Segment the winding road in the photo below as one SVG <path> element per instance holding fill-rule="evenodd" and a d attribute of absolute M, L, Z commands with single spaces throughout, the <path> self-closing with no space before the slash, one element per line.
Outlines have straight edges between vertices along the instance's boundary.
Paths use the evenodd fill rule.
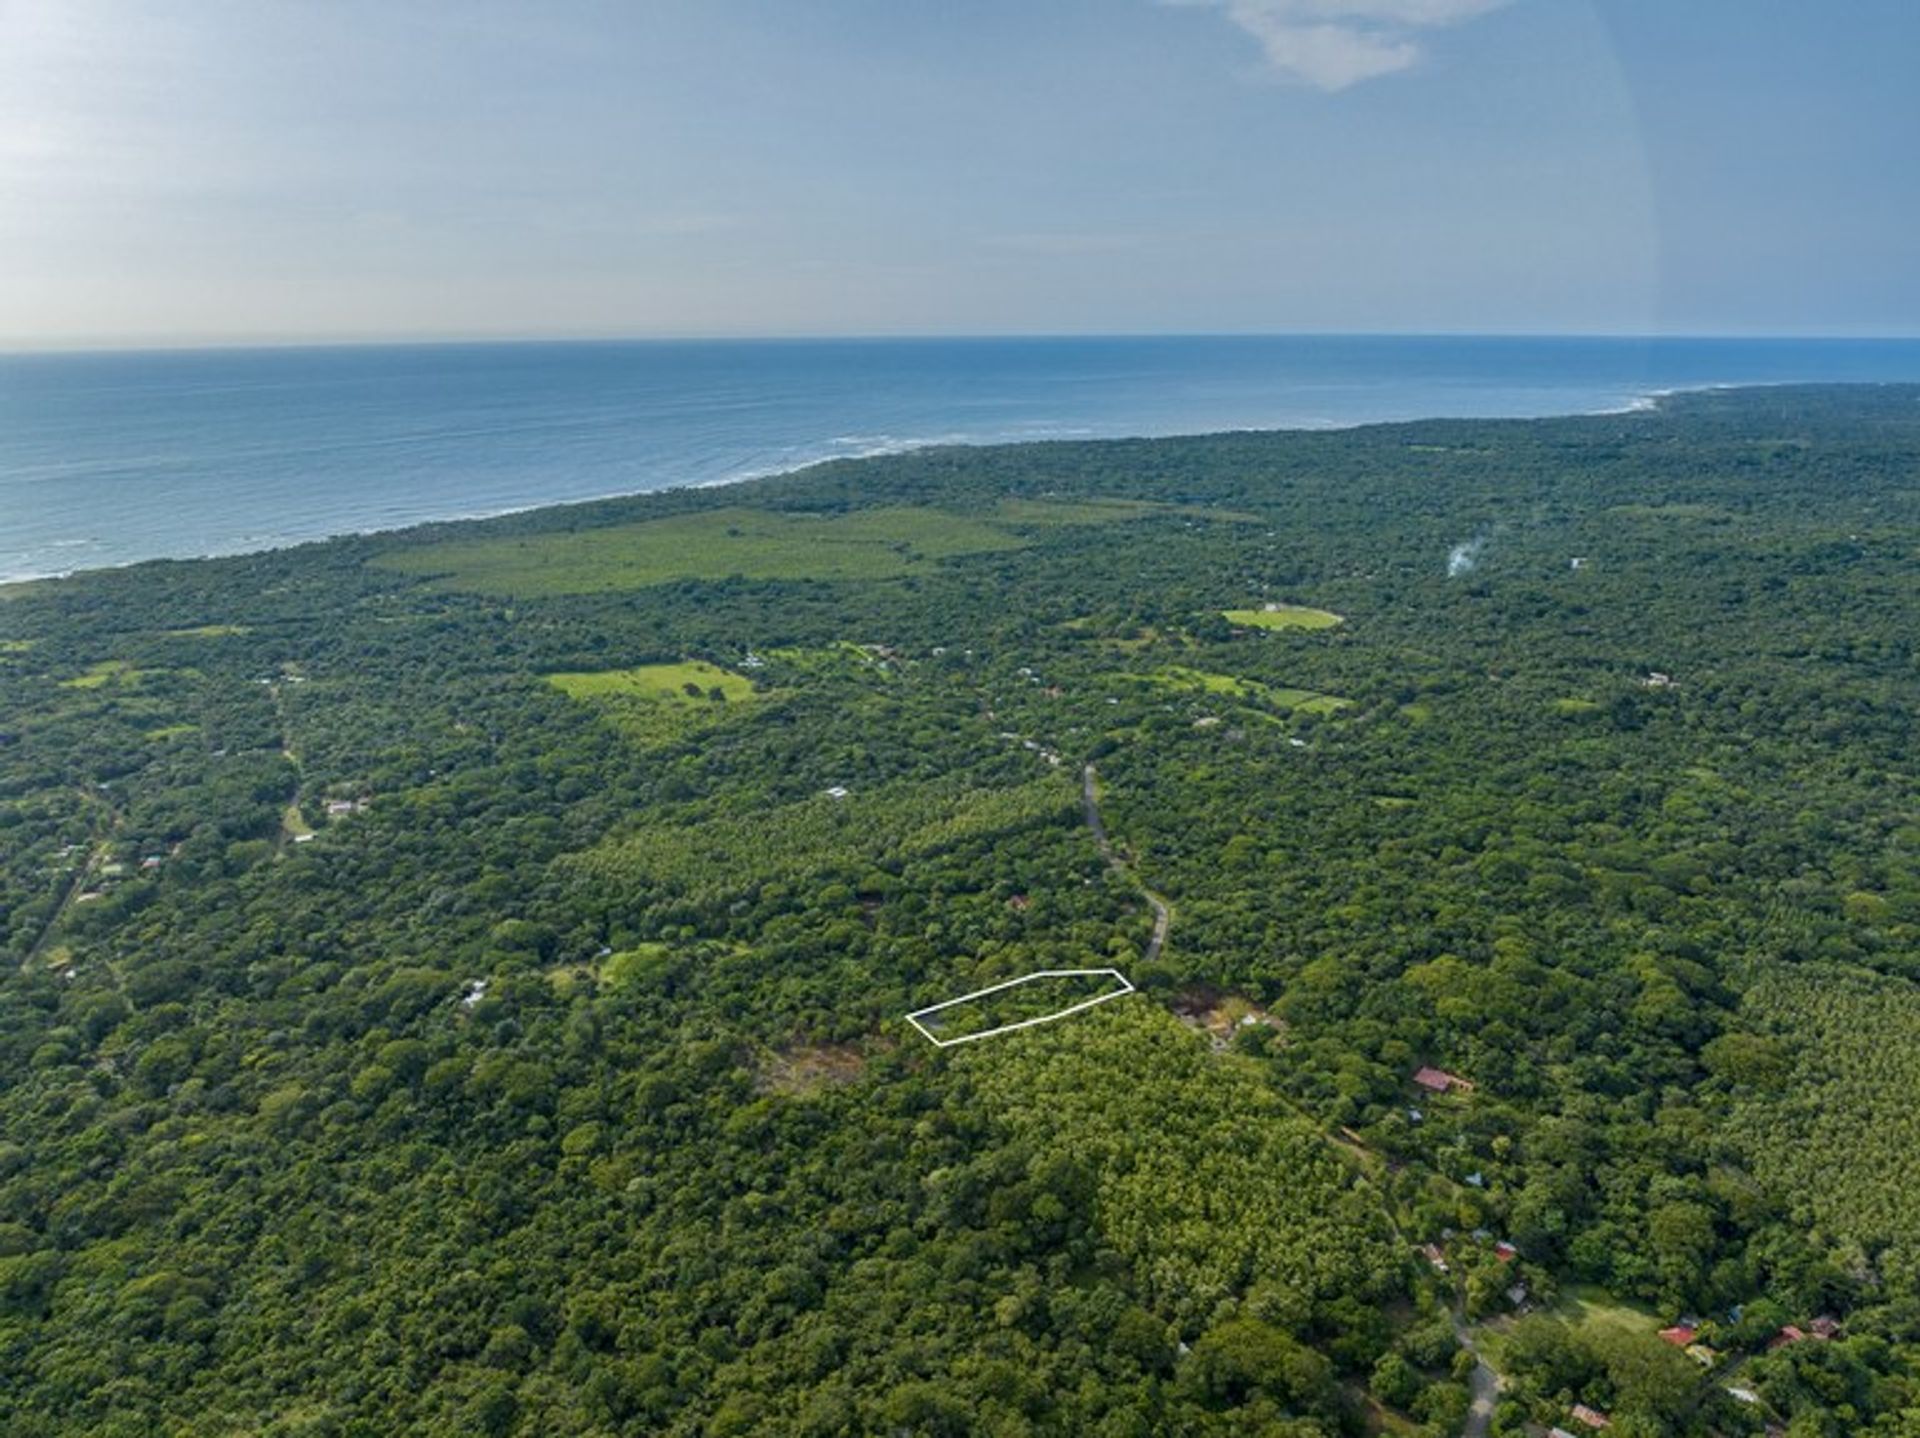
<path fill-rule="evenodd" d="M 1171 923 L 1171 909 L 1164 897 L 1148 888 L 1128 864 L 1118 856 L 1111 843 L 1098 810 L 1095 767 L 1090 761 L 1083 768 L 1082 804 L 1084 819 L 1104 858 L 1111 868 L 1124 875 L 1138 888 L 1153 910 L 1155 918 L 1151 936 L 1143 956 L 1144 964 L 1157 961 L 1165 942 Z"/>

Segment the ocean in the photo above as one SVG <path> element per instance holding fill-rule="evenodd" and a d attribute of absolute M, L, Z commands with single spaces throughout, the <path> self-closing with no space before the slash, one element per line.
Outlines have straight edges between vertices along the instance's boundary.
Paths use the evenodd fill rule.
<path fill-rule="evenodd" d="M 1661 391 L 1708 386 L 1809 381 L 1920 381 L 1920 341 L 1318 337 L 1245 337 L 509 343 L 0 355 L 0 582 L 158 558 L 239 553 L 337 535 L 669 487 L 725 483 L 827 460 L 925 445 L 1335 426 L 1427 417 L 1527 417 L 1628 408 Z"/>

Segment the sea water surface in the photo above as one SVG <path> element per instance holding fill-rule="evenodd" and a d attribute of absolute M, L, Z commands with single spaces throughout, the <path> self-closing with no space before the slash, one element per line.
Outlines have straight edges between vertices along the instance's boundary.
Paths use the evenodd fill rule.
<path fill-rule="evenodd" d="M 1336 426 L 1421 417 L 1524 417 L 1625 408 L 1659 391 L 1702 386 L 1809 381 L 1920 381 L 1920 341 L 1287 337 L 1239 337 L 517 343 L 0 355 L 0 582 L 157 558 L 234 553 L 350 533 L 667 487 L 721 483 L 830 459 L 936 444 Z"/>

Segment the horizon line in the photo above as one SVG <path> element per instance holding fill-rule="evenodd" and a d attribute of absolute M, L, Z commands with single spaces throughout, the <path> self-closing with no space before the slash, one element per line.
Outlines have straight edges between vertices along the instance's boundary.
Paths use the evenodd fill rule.
<path fill-rule="evenodd" d="M 587 333 L 519 334 L 459 333 L 349 337 L 331 336 L 134 337 L 0 342 L 0 358 L 177 353 L 616 345 L 895 344 L 912 343 L 1312 339 L 1577 341 L 1631 343 L 1690 342 L 1920 343 L 1920 332 L 1711 330 L 1696 331 L 1303 329 L 1299 330 L 1145 330 L 925 331 L 821 333 Z"/>

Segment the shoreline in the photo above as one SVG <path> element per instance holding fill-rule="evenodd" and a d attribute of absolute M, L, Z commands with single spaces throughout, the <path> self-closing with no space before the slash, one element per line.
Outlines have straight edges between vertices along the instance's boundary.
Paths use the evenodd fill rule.
<path fill-rule="evenodd" d="M 1680 395 L 1785 387 L 1801 383 L 1849 385 L 1874 381 L 1758 381 L 1705 383 L 1647 390 L 1616 406 L 1525 415 L 1428 415 L 1399 419 L 1244 427 L 1228 429 L 1100 434 L 1092 430 L 1017 438 L 969 438 L 961 434 L 894 440 L 884 437 L 869 447 L 848 453 L 824 455 L 790 464 L 750 469 L 720 478 L 663 485 L 652 489 L 624 489 L 573 498 L 544 500 L 492 509 L 426 517 L 396 525 L 378 525 L 278 543 L 190 554 L 154 555 L 112 563 L 44 572 L 0 576 L 0 598 L 6 590 L 133 568 L 141 565 L 229 560 L 339 541 L 398 534 L 430 525 L 475 523 L 538 511 L 673 493 L 710 490 L 799 475 L 829 464 L 870 460 L 940 448 L 990 449 L 1026 445 L 1194 439 L 1225 435 L 1318 434 L 1394 425 L 1451 422 L 1522 423 L 1544 420 L 1616 417 L 1657 412 L 1665 402 Z"/>

